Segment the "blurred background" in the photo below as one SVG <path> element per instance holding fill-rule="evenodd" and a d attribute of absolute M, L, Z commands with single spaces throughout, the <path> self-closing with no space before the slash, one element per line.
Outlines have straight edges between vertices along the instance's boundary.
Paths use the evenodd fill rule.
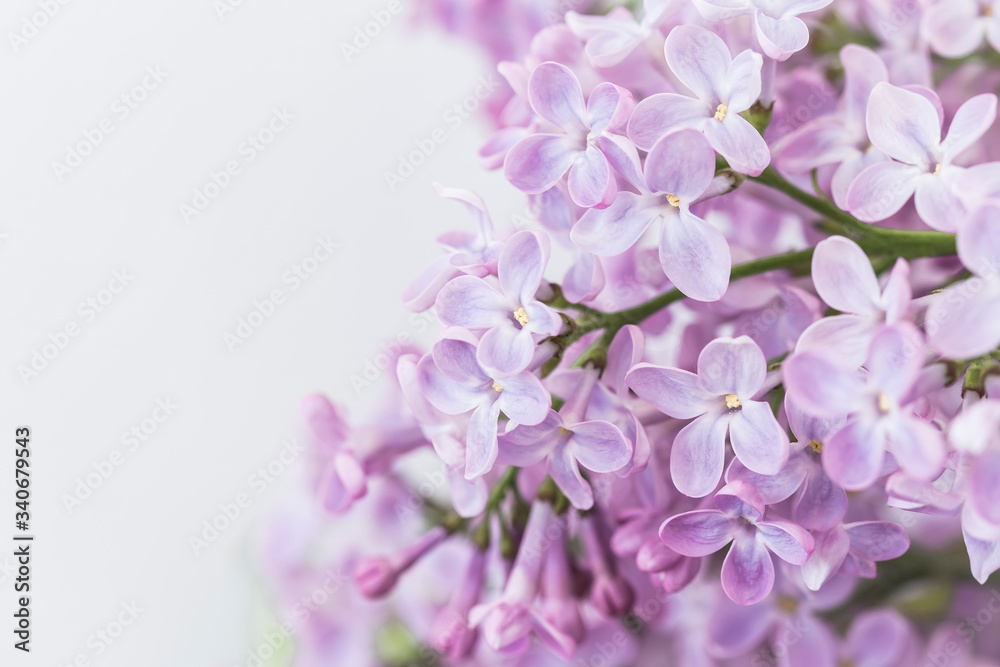
<path fill-rule="evenodd" d="M 273 593 L 259 556 L 271 527 L 305 496 L 298 406 L 303 395 L 321 390 L 363 416 L 390 380 L 378 366 L 384 344 L 404 334 L 420 338 L 430 328 L 401 307 L 401 290 L 437 254 L 436 234 L 470 224 L 465 210 L 435 194 L 432 182 L 478 191 L 499 221 L 524 212 L 524 201 L 498 175 L 479 168 L 475 151 L 489 134 L 484 117 L 454 110 L 478 106 L 477 90 L 501 83 L 485 53 L 414 19 L 415 1 L 221 0 L 83 1 L 14 0 L 0 9 L 0 119 L 0 434 L 7 442 L 0 460 L 4 507 L 0 541 L 12 540 L 15 427 L 31 427 L 32 640 L 30 656 L 3 645 L 0 663 L 40 665 L 247 665 L 248 652 L 275 621 Z M 0 555 L 0 609 L 8 620 L 15 606 L 13 557 Z M 363 523 L 334 538 L 345 543 L 365 540 Z M 287 665 L 287 651 L 266 663 Z"/>

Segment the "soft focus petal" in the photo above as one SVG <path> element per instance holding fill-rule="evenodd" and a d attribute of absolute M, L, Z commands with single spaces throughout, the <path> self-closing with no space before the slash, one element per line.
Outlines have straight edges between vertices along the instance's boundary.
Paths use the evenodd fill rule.
<path fill-rule="evenodd" d="M 856 419 L 834 434 L 825 445 L 822 454 L 823 467 L 832 480 L 848 490 L 859 490 L 868 487 L 880 476 L 884 454 L 884 437 L 868 422 Z"/>
<path fill-rule="evenodd" d="M 855 374 L 833 363 L 813 350 L 792 355 L 782 365 L 782 373 L 788 393 L 801 408 L 817 416 L 836 417 L 853 411 L 857 405 L 863 389 L 864 384 Z"/>
<path fill-rule="evenodd" d="M 575 445 L 574 454 L 582 466 L 596 472 L 612 472 L 620 469 L 626 465 L 632 456 L 632 452 L 628 442 L 617 427 L 606 421 L 589 421 L 571 425 L 572 441 Z"/>
<path fill-rule="evenodd" d="M 556 448 L 549 461 L 549 473 L 554 481 L 570 501 L 575 508 L 582 510 L 590 509 L 594 502 L 593 493 L 590 486 L 582 476 L 569 447 L 562 446 Z"/>
<path fill-rule="evenodd" d="M 641 101 L 636 107 L 629 121 L 627 135 L 639 149 L 648 150 L 666 133 L 683 125 L 690 125 L 694 121 L 703 121 L 709 119 L 714 112 L 709 103 L 682 95 L 667 93 L 653 95 Z"/>
<path fill-rule="evenodd" d="M 645 163 L 645 180 L 651 191 L 677 196 L 683 204 L 689 204 L 706 191 L 715 174 L 715 153 L 703 134 L 695 129 L 686 128 L 673 131 L 662 137 L 651 149 Z"/>
<path fill-rule="evenodd" d="M 985 93 L 971 98 L 959 107 L 954 116 L 947 135 L 942 144 L 945 162 L 950 163 L 964 151 L 978 141 L 995 122 L 997 111 L 997 96 L 991 93 Z"/>
<path fill-rule="evenodd" d="M 785 60 L 795 53 L 805 48 L 809 40 L 809 30 L 802 20 L 794 16 L 777 19 L 768 16 L 759 10 L 755 16 L 756 32 L 761 48 L 767 56 L 779 61 Z"/>

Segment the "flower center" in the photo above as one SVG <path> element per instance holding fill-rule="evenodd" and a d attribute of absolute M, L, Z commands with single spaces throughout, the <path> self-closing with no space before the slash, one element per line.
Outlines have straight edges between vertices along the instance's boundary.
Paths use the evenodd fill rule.
<path fill-rule="evenodd" d="M 937 163 L 934 169 L 933 174 L 935 174 L 935 175 L 940 173 L 942 169 L 942 165 L 941 163 Z"/>
<path fill-rule="evenodd" d="M 798 611 L 800 605 L 798 600 L 796 598 L 786 595 L 782 595 L 778 597 L 777 606 L 783 611 L 789 614 L 792 614 Z"/>
<path fill-rule="evenodd" d="M 671 206 L 675 207 L 679 207 L 680 202 L 680 198 L 675 195 L 671 194 L 667 194 L 666 197 L 667 201 Z"/>
<path fill-rule="evenodd" d="M 562 435 L 566 435 L 570 433 L 570 431 L 564 427 L 559 427 L 559 433 Z"/>
<path fill-rule="evenodd" d="M 727 410 L 728 408 L 731 413 L 740 409 L 742 405 L 738 397 L 735 393 L 730 393 L 725 396 L 725 399 Z"/>
<path fill-rule="evenodd" d="M 891 402 L 888 396 L 884 392 L 879 392 L 877 399 L 877 405 L 878 411 L 882 414 L 886 414 L 890 411 L 891 407 Z"/>
<path fill-rule="evenodd" d="M 717 107 L 714 118 L 719 121 L 723 121 L 728 113 L 728 105 L 720 103 Z"/>
<path fill-rule="evenodd" d="M 513 312 L 514 317 L 521 326 L 527 325 L 529 322 L 529 318 L 524 308 L 521 307 Z"/>
<path fill-rule="evenodd" d="M 809 441 L 808 445 L 812 450 L 818 454 L 822 452 L 823 448 L 823 443 L 815 439 Z"/>
<path fill-rule="evenodd" d="M 982 16 L 986 18 L 992 17 L 993 13 L 993 8 L 989 5 L 985 5 L 982 9 Z"/>
<path fill-rule="evenodd" d="M 502 392 L 504 388 L 495 381 L 493 381 L 492 385 L 492 389 L 497 392 Z"/>

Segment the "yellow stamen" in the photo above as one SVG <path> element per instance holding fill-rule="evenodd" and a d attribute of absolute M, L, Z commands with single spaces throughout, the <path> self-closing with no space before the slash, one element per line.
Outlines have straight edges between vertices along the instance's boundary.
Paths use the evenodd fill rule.
<path fill-rule="evenodd" d="M 741 403 L 737 395 L 733 393 L 730 393 L 725 396 L 726 405 L 729 410 L 733 410 L 741 408 Z"/>
<path fill-rule="evenodd" d="M 667 194 L 666 198 L 669 204 L 674 207 L 679 207 L 680 202 L 680 198 L 672 194 Z"/>
<path fill-rule="evenodd" d="M 880 413 L 885 414 L 889 412 L 891 408 L 891 403 L 889 397 L 884 393 L 879 393 L 877 400 L 877 406 Z"/>
<path fill-rule="evenodd" d="M 982 16 L 987 18 L 992 17 L 993 13 L 993 8 L 989 5 L 987 5 L 983 7 L 982 12 Z"/>
<path fill-rule="evenodd" d="M 716 120 L 720 121 L 724 120 L 728 112 L 728 106 L 725 104 L 718 104 L 716 112 L 714 116 Z"/>
<path fill-rule="evenodd" d="M 502 392 L 504 388 L 495 381 L 492 384 L 493 391 Z"/>
<path fill-rule="evenodd" d="M 563 427 L 559 427 L 559 431 L 561 435 L 565 435 L 571 432 L 567 429 Z"/>
<path fill-rule="evenodd" d="M 527 314 L 524 308 L 521 307 L 516 310 L 512 312 L 516 320 L 523 326 L 529 323 L 529 319 Z"/>
<path fill-rule="evenodd" d="M 942 169 L 942 166 L 939 162 L 935 167 L 934 172 L 933 172 L 935 175 L 940 173 Z"/>
<path fill-rule="evenodd" d="M 777 604 L 780 609 L 789 614 L 795 613 L 799 608 L 800 605 L 798 600 L 790 596 L 782 595 L 777 598 Z"/>
<path fill-rule="evenodd" d="M 809 441 L 808 445 L 813 451 L 817 453 L 821 453 L 823 449 L 823 443 L 817 440 L 813 439 Z"/>

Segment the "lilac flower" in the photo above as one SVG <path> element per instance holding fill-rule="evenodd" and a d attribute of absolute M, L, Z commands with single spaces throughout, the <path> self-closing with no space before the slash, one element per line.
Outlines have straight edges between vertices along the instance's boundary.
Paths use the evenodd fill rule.
<path fill-rule="evenodd" d="M 452 278 L 464 274 L 486 276 L 495 271 L 501 244 L 494 240 L 492 223 L 482 199 L 474 193 L 460 189 L 444 188 L 435 184 L 435 188 L 441 196 L 455 200 L 465 205 L 477 223 L 477 233 L 452 232 L 443 235 L 437 240 L 449 251 L 425 268 L 404 291 L 403 302 L 408 309 L 421 312 L 431 307 L 441 287 Z"/>
<path fill-rule="evenodd" d="M 895 667 L 902 664 L 911 664 L 905 661 L 909 651 L 915 643 L 912 630 L 907 621 L 894 609 L 876 609 L 858 614 L 853 620 L 840 649 L 841 665 L 855 665 L 859 667 Z"/>
<path fill-rule="evenodd" d="M 947 58 L 958 58 L 966 56 L 979 48 L 985 38 L 993 49 L 1000 50 L 1000 3 L 995 0 L 949 0 L 945 2 L 937 2 L 927 7 L 923 16 L 921 31 L 935 52 Z"/>
<path fill-rule="evenodd" d="M 501 438 L 499 463 L 524 467 L 545 460 L 550 476 L 578 510 L 590 509 L 594 502 L 593 493 L 590 486 L 580 473 L 579 464 L 593 472 L 606 473 L 621 469 L 632 457 L 632 451 L 628 441 L 617 427 L 606 421 L 584 420 L 585 408 L 597 379 L 598 369 L 586 369 L 581 384 L 559 413 L 550 410 L 545 420 L 536 425 L 519 424 Z"/>
<path fill-rule="evenodd" d="M 956 359 L 976 357 L 988 353 L 1000 344 L 1000 317 L 983 315 L 1000 312 L 1000 221 L 1000 203 L 982 206 L 967 222 L 959 232 L 957 239 L 959 258 L 975 277 L 950 286 L 942 293 L 934 296 L 927 310 L 925 324 L 930 345 L 945 356 Z"/>
<path fill-rule="evenodd" d="M 895 160 L 876 163 L 864 169 L 855 179 L 848 191 L 847 204 L 852 214 L 865 221 L 882 220 L 896 213 L 915 194 L 916 211 L 929 226 L 942 231 L 955 231 L 957 222 L 968 214 L 955 187 L 955 181 L 965 169 L 953 163 L 959 155 L 983 136 L 996 118 L 997 96 L 990 94 L 978 95 L 964 103 L 957 111 L 945 139 L 941 140 L 940 100 L 931 90 L 923 94 L 882 82 L 875 85 L 869 98 L 866 120 L 868 134 L 874 146 Z"/>
<path fill-rule="evenodd" d="M 873 338 L 867 361 L 868 378 L 859 377 L 853 370 L 832 362 L 816 351 L 797 353 L 785 361 L 782 370 L 788 394 L 805 410 L 819 416 L 832 417 L 851 414 L 852 418 L 825 443 L 822 452 L 824 467 L 832 479 L 850 491 L 866 488 L 882 475 L 884 453 L 888 449 L 907 473 L 919 479 L 933 479 L 941 470 L 945 458 L 941 433 L 930 424 L 913 414 L 911 390 L 923 365 L 918 346 L 922 341 L 921 335 L 911 326 L 901 323 L 884 329 Z"/>
<path fill-rule="evenodd" d="M 432 648 L 452 660 L 460 660 L 470 656 L 479 633 L 476 629 L 468 627 L 467 620 L 469 612 L 479 599 L 485 575 L 486 553 L 478 548 L 474 548 L 464 577 L 447 604 L 436 617 L 432 631 Z"/>
<path fill-rule="evenodd" d="M 504 175 L 514 186 L 528 193 L 539 193 L 551 188 L 568 173 L 569 196 L 581 207 L 606 206 L 612 202 L 617 191 L 616 169 L 628 178 L 636 172 L 638 156 L 633 145 L 615 131 L 624 128 L 634 104 L 629 91 L 609 83 L 602 83 L 593 90 L 585 107 L 580 84 L 575 75 L 566 66 L 553 62 L 545 62 L 538 66 L 531 75 L 527 92 L 534 112 L 563 132 L 535 134 L 522 139 L 508 151 L 504 164 Z"/>
<path fill-rule="evenodd" d="M 592 209 L 584 214 L 571 232 L 572 240 L 582 248 L 601 256 L 614 256 L 625 252 L 636 243 L 651 224 L 660 222 L 659 259 L 664 273 L 685 295 L 700 301 L 720 300 L 728 285 L 731 262 L 728 243 L 720 231 L 690 211 L 690 207 L 706 194 L 712 186 L 715 172 L 714 154 L 706 139 L 693 129 L 678 129 L 662 137 L 650 151 L 644 169 L 648 192 L 640 195 L 625 191 L 620 192 L 610 207 L 602 210 Z"/>
<path fill-rule="evenodd" d="M 476 360 L 476 341 L 465 331 L 452 328 L 445 331 L 435 344 L 431 353 L 423 357 L 417 367 L 419 386 L 432 405 L 443 413 L 456 415 L 472 411 L 466 438 L 466 479 L 475 479 L 491 469 L 498 452 L 497 431 L 500 412 L 521 423 L 530 425 L 541 423 L 549 412 L 550 398 L 537 377 L 526 371 L 497 380 L 486 373 Z"/>
<path fill-rule="evenodd" d="M 748 336 L 733 338 L 719 338 L 705 346 L 698 358 L 697 374 L 675 368 L 665 368 L 646 363 L 637 364 L 626 377 L 626 383 L 636 394 L 662 412 L 677 419 L 695 419 L 677 434 L 671 452 L 671 475 L 678 490 L 692 497 L 702 497 L 712 492 L 722 475 L 727 431 L 737 458 L 750 469 L 761 474 L 773 475 L 783 467 L 788 458 L 790 441 L 766 403 L 752 400 L 765 381 L 766 362 L 759 348 Z"/>
<path fill-rule="evenodd" d="M 968 472 L 968 490 L 967 503 L 976 514 L 986 521 L 1000 527 L 1000 400 L 980 400 L 966 407 L 954 420 L 949 431 L 949 440 L 954 443 L 957 450 L 965 455 Z"/>
<path fill-rule="evenodd" d="M 834 236 L 817 243 L 812 262 L 812 277 L 817 293 L 828 305 L 844 314 L 819 319 L 804 331 L 795 348 L 800 351 L 811 349 L 824 350 L 829 357 L 838 357 L 845 366 L 859 366 L 864 360 L 873 336 L 884 323 L 890 325 L 906 320 L 912 295 L 909 283 L 909 265 L 904 259 L 898 259 L 891 272 L 884 288 L 880 290 L 877 277 L 866 254 L 856 243 L 844 237 Z"/>
<path fill-rule="evenodd" d="M 581 522 L 582 540 L 585 546 L 593 577 L 590 593 L 590 599 L 595 608 L 606 617 L 615 618 L 623 616 L 632 610 L 635 600 L 635 593 L 631 585 L 618 571 L 614 556 L 610 549 L 606 525 L 600 512 L 594 512 L 584 517 Z"/>
<path fill-rule="evenodd" d="M 779 168 L 795 173 L 804 173 L 826 165 L 837 165 L 831 179 L 831 192 L 835 203 L 842 208 L 847 209 L 847 192 L 854 179 L 865 167 L 887 160 L 886 156 L 869 141 L 865 123 L 867 104 L 872 90 L 878 83 L 888 81 L 888 72 L 882 59 L 869 49 L 851 43 L 840 51 L 845 80 L 843 93 L 836 112 L 811 120 L 781 139 L 772 149 Z"/>
<path fill-rule="evenodd" d="M 808 45 L 809 35 L 808 27 L 797 15 L 819 10 L 831 4 L 832 0 L 781 0 L 777 2 L 773 0 L 695 0 L 695 5 L 705 18 L 712 20 L 728 19 L 743 15 L 752 15 L 757 38 L 761 48 L 767 56 L 782 62 Z"/>
<path fill-rule="evenodd" d="M 813 538 L 807 531 L 792 523 L 782 520 L 765 521 L 765 506 L 758 493 L 746 483 L 734 482 L 723 487 L 715 496 L 716 510 L 697 510 L 677 515 L 666 520 L 660 528 L 660 536 L 666 545 L 679 553 L 693 557 L 706 556 L 719 550 L 729 543 L 733 543 L 722 565 L 722 587 L 731 600 L 739 604 L 748 605 L 757 603 L 769 594 L 774 582 L 774 567 L 769 551 L 789 563 L 801 565 L 807 561 L 814 547 Z"/>
<path fill-rule="evenodd" d="M 319 496 L 323 507 L 328 511 L 336 514 L 345 512 L 358 500 L 367 494 L 367 476 L 362 463 L 348 443 L 352 430 L 338 407 L 322 394 L 312 394 L 303 399 L 301 409 L 310 440 L 320 451 L 316 452 L 324 465 L 319 481 Z"/>
<path fill-rule="evenodd" d="M 477 350 L 477 362 L 491 375 L 502 377 L 519 373 L 529 366 L 535 351 L 533 334 L 552 335 L 557 334 L 562 325 L 557 313 L 535 298 L 548 257 L 547 236 L 525 230 L 514 235 L 505 244 L 498 263 L 499 289 L 484 279 L 474 276 L 460 276 L 447 283 L 438 294 L 435 309 L 440 320 L 447 326 L 459 326 L 474 330 L 485 330 Z"/>
<path fill-rule="evenodd" d="M 868 521 L 837 525 L 828 529 L 814 531 L 815 548 L 808 562 L 802 566 L 802 577 L 809 590 L 818 590 L 839 572 L 846 572 L 868 578 L 875 578 L 875 562 L 896 559 L 908 550 L 910 542 L 906 532 L 896 524 L 879 521 Z"/>
<path fill-rule="evenodd" d="M 552 541 L 547 532 L 553 524 L 551 505 L 537 500 L 532 507 L 521 545 L 500 598 L 493 602 L 478 605 L 470 610 L 469 621 L 472 627 L 481 626 L 484 639 L 491 648 L 505 655 L 519 655 L 527 650 L 532 633 L 557 655 L 566 660 L 570 660 L 577 646 L 573 639 L 548 622 L 532 604 L 539 590 L 541 570 L 545 556 Z"/>
<path fill-rule="evenodd" d="M 636 21 L 629 10 L 613 11 L 606 16 L 597 16 L 568 12 L 565 17 L 566 24 L 575 35 L 586 42 L 586 54 L 591 65 L 597 68 L 612 67 L 619 64 L 631 53 L 658 32 L 658 27 L 664 23 L 685 4 L 684 0 L 643 0 L 642 21 Z"/>
<path fill-rule="evenodd" d="M 665 43 L 666 60 L 671 70 L 684 85 L 694 93 L 694 97 L 671 93 L 663 93 L 650 96 L 637 105 L 628 124 L 628 136 L 640 149 L 649 150 L 666 134 L 679 127 L 692 127 L 703 132 L 714 150 L 723 156 L 736 171 L 752 175 L 759 175 L 770 161 L 770 153 L 764 140 L 753 126 L 739 114 L 750 108 L 761 93 L 761 56 L 747 49 L 733 59 L 724 41 L 713 33 L 700 27 L 687 25 L 673 28 Z"/>
<path fill-rule="evenodd" d="M 432 529 L 419 540 L 396 554 L 388 556 L 364 557 L 356 563 L 353 573 L 353 578 L 360 591 L 367 597 L 375 599 L 384 597 L 392 591 L 401 575 L 412 567 L 421 558 L 447 538 L 449 534 L 443 527 L 439 526 Z"/>

